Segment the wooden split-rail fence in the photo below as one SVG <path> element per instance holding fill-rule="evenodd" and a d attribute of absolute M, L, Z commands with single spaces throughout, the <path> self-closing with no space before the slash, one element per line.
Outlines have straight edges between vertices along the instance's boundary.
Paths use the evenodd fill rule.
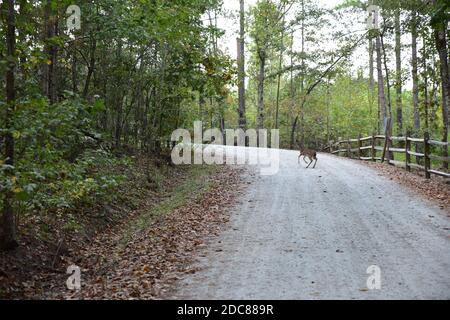
<path fill-rule="evenodd" d="M 383 135 L 374 135 L 362 138 L 343 140 L 336 142 L 332 142 L 322 150 L 327 151 L 333 154 L 361 160 L 377 162 L 376 161 L 386 162 L 393 165 L 404 167 L 408 172 L 413 168 L 425 172 L 426 179 L 430 179 L 432 175 L 435 175 L 450 178 L 450 173 L 433 169 L 432 165 L 432 161 L 443 163 L 446 168 L 450 162 L 450 157 L 444 157 L 432 153 L 433 147 L 448 148 L 449 142 L 443 142 L 430 139 L 429 133 L 425 133 L 424 138 L 414 138 L 408 135 L 404 137 L 398 137 Z M 396 154 L 405 154 L 405 161 L 396 161 L 390 157 Z M 421 160 L 414 163 L 411 160 L 412 156 Z M 402 144 L 398 147 L 393 147 L 394 143 Z M 378 152 L 382 153 L 381 158 Z M 416 148 L 412 148 L 415 144 Z"/>

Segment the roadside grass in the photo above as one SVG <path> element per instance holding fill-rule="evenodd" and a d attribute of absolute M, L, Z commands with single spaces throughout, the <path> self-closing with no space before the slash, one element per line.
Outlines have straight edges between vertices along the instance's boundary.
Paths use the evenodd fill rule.
<path fill-rule="evenodd" d="M 214 186 L 214 182 L 211 176 L 215 173 L 219 171 L 220 166 L 211 166 L 203 165 L 201 166 L 191 166 L 187 167 L 186 178 L 178 185 L 166 195 L 166 198 L 149 210 L 141 214 L 134 220 L 130 222 L 123 233 L 123 236 L 120 242 L 120 246 L 123 247 L 130 241 L 133 235 L 144 231 L 150 228 L 152 224 L 157 218 L 165 215 L 187 204 L 191 201 L 199 198 Z"/>

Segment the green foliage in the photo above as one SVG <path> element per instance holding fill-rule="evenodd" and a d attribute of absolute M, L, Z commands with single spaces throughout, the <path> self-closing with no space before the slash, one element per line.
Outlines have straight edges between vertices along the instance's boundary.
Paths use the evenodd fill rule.
<path fill-rule="evenodd" d="M 223 32 L 214 26 L 205 24 L 203 18 L 207 13 L 219 14 L 221 3 L 216 0 L 158 0 L 122 1 L 108 0 L 90 1 L 82 0 L 76 3 L 81 9 L 81 29 L 70 33 L 66 28 L 66 9 L 73 1 L 19 1 L 16 10 L 16 26 L 17 30 L 16 53 L 14 58 L 5 56 L 5 24 L 0 24 L 0 71 L 3 75 L 11 64 L 15 62 L 16 91 L 17 101 L 7 129 L 4 116 L 0 118 L 0 135 L 11 133 L 15 141 L 15 162 L 13 167 L 5 164 L 4 148 L 0 152 L 0 192 L 2 198 L 11 190 L 15 196 L 15 212 L 44 213 L 90 205 L 98 201 L 107 201 L 128 177 L 113 172 L 114 168 L 129 165 L 131 159 L 117 155 L 124 145 L 148 151 L 159 151 L 154 145 L 168 136 L 175 128 L 197 119 L 200 114 L 192 109 L 201 96 L 208 97 L 208 105 L 201 111 L 218 122 L 223 115 L 229 90 L 226 86 L 234 80 L 234 65 L 232 60 L 217 49 L 217 42 Z M 5 79 L 1 77 L 0 106 L 4 111 Z M 67 227 L 76 229 L 76 220 Z"/>

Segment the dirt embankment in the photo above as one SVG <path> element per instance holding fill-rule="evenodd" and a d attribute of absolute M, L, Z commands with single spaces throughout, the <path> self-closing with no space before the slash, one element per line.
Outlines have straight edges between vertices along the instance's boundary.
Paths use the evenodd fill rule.
<path fill-rule="evenodd" d="M 19 231 L 20 248 L 12 253 L 0 252 L 0 298 L 6 299 L 77 298 L 115 298 L 119 299 L 155 297 L 173 270 L 183 271 L 191 253 L 198 246 L 202 245 L 201 237 L 215 231 L 226 217 L 225 202 L 231 202 L 232 192 L 240 184 L 239 171 L 223 167 L 169 167 L 158 158 L 137 157 L 134 167 L 110 169 L 124 173 L 129 177 L 128 181 L 118 189 L 111 202 L 94 204 L 66 212 L 55 212 L 54 216 L 48 215 L 35 219 L 36 215 L 21 217 Z M 67 269 L 70 265 L 80 266 L 82 273 L 82 291 L 78 295 L 66 289 Z M 72 220 L 78 227 L 70 231 L 65 228 Z"/>

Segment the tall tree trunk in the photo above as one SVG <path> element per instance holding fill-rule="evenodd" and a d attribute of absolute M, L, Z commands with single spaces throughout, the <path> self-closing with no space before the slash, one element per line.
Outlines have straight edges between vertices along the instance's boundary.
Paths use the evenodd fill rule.
<path fill-rule="evenodd" d="M 392 118 L 392 114 L 391 93 L 391 89 L 390 74 L 387 59 L 386 49 L 384 43 L 384 37 L 382 34 L 380 38 L 382 47 L 383 58 L 385 73 L 385 78 L 387 93 L 387 108 L 386 112 L 388 118 Z"/>
<path fill-rule="evenodd" d="M 90 58 L 88 67 L 88 71 L 83 91 L 83 98 L 87 98 L 89 92 L 89 88 L 93 74 L 95 70 L 95 56 L 97 44 L 96 40 L 95 35 L 92 35 L 91 37 Z"/>
<path fill-rule="evenodd" d="M 426 54 L 427 46 L 425 38 L 423 40 L 422 67 L 423 69 L 424 95 L 424 99 L 425 121 L 425 129 L 428 133 L 429 131 L 429 102 L 430 104 L 429 96 L 428 73 L 427 56 Z"/>
<path fill-rule="evenodd" d="M 290 100 L 291 98 L 290 105 L 290 111 L 288 115 L 288 119 L 291 119 L 291 116 L 294 111 L 295 107 L 295 96 L 294 77 L 293 71 L 291 68 L 290 75 Z M 293 63 L 293 57 L 294 53 L 293 52 L 294 38 L 294 34 L 292 31 L 291 38 L 291 45 L 290 64 L 292 67 Z M 293 148 L 292 141 L 290 146 L 291 150 Z M 290 122 L 291 121 L 286 122 L 289 124 Z M 289 131 L 289 125 L 288 127 L 287 125 L 288 129 Z"/>
<path fill-rule="evenodd" d="M 275 129 L 279 129 L 279 116 L 280 100 L 281 80 L 282 73 L 281 72 L 283 65 L 284 44 L 284 31 L 283 29 L 281 36 L 281 46 L 279 54 L 279 63 L 278 68 L 279 72 L 277 80 L 277 84 L 276 105 L 275 125 Z M 284 19 L 283 21 L 283 27 L 284 25 Z"/>
<path fill-rule="evenodd" d="M 373 119 L 374 102 L 375 94 L 375 89 L 374 68 L 374 42 L 372 37 L 369 37 L 369 102 L 371 119 Z M 377 125 L 373 127 L 373 122 L 372 125 L 372 131 L 373 131 L 375 127 L 379 128 L 379 112 L 377 112 Z"/>
<path fill-rule="evenodd" d="M 259 60 L 259 64 L 258 87 L 257 110 L 257 128 L 259 129 L 263 129 L 264 127 L 264 90 L 265 74 L 266 54 L 264 50 L 260 50 L 258 52 Z"/>
<path fill-rule="evenodd" d="M 302 16 L 301 27 L 301 69 L 300 73 L 301 77 L 300 82 L 300 90 L 303 97 L 303 102 L 300 107 L 300 114 L 296 116 L 294 121 L 292 125 L 290 137 L 290 149 L 294 149 L 294 145 L 296 144 L 296 139 L 295 135 L 300 121 L 300 132 L 301 138 L 300 136 L 301 142 L 300 140 L 301 145 L 304 145 L 305 138 L 304 135 L 304 107 L 306 99 L 305 88 L 305 76 L 304 78 L 305 70 L 305 58 L 304 60 L 305 52 L 305 25 L 304 21 L 305 9 L 305 5 L 304 0 L 302 0 L 301 3 Z"/>
<path fill-rule="evenodd" d="M 295 134 L 297 126 L 299 120 L 299 116 L 297 115 L 292 125 L 291 131 L 290 142 L 290 149 L 292 150 L 294 149 L 295 141 Z"/>
<path fill-rule="evenodd" d="M 239 121 L 239 126 L 241 129 L 245 129 L 247 124 L 246 117 L 246 112 L 245 89 L 245 9 L 244 0 L 240 0 L 240 37 L 238 40 L 238 69 L 239 95 L 239 107 L 238 111 Z"/>
<path fill-rule="evenodd" d="M 418 68 L 417 37 L 418 39 L 417 26 L 417 16 L 414 12 L 413 18 L 411 22 L 412 48 L 412 68 L 413 90 L 413 101 L 414 123 L 414 130 L 417 135 L 420 130 L 420 124 L 419 101 L 419 85 Z"/>
<path fill-rule="evenodd" d="M 115 143 L 115 147 L 118 148 L 120 147 L 122 134 L 123 108 L 123 103 L 124 97 L 120 94 L 119 97 L 116 102 L 116 106 L 115 108 L 116 112 L 115 127 L 114 137 Z"/>
<path fill-rule="evenodd" d="M 53 0 L 47 0 L 44 9 L 44 46 L 44 54 L 49 61 L 42 66 L 42 88 L 43 92 L 48 98 L 51 104 L 56 103 L 56 73 L 57 53 L 57 49 L 56 45 L 52 44 L 50 40 L 56 36 L 58 24 L 57 19 L 53 12 L 52 6 Z"/>
<path fill-rule="evenodd" d="M 305 93 L 305 75 L 306 71 L 305 62 L 305 4 L 304 0 L 302 0 L 301 3 L 302 16 L 301 27 L 301 67 L 301 84 L 300 82 L 301 89 L 301 93 L 304 97 Z M 302 146 L 305 144 L 305 120 L 304 122 L 305 117 L 304 106 L 304 102 L 301 107 L 300 114 L 300 142 Z"/>
<path fill-rule="evenodd" d="M 402 72 L 401 49 L 401 38 L 400 9 L 397 9 L 395 13 L 395 38 L 396 42 L 395 46 L 396 64 L 396 101 L 397 123 L 397 132 L 399 136 L 403 136 L 403 117 L 402 94 Z"/>
<path fill-rule="evenodd" d="M 114 84 L 115 90 L 114 94 L 115 98 L 114 102 L 115 108 L 114 107 L 115 113 L 114 135 L 115 147 L 118 148 L 121 142 L 123 114 L 123 108 L 124 100 L 127 93 L 119 91 L 121 81 L 117 75 L 115 78 L 116 83 Z M 123 45 L 121 39 L 119 39 L 116 50 L 116 61 L 121 61 Z"/>
<path fill-rule="evenodd" d="M 278 76 L 277 83 L 276 106 L 275 123 L 275 129 L 278 129 L 279 127 L 279 117 L 280 101 L 281 81 L 281 72 Z M 281 49 L 280 53 L 279 62 L 279 70 L 281 70 L 282 66 L 283 52 Z"/>
<path fill-rule="evenodd" d="M 6 15 L 6 44 L 8 60 L 10 64 L 6 74 L 6 103 L 5 118 L 4 122 L 6 131 L 4 139 L 6 161 L 4 162 L 11 168 L 14 166 L 15 142 L 11 130 L 13 126 L 12 121 L 16 96 L 15 81 L 15 72 L 16 68 L 15 61 L 16 32 L 15 23 L 15 0 L 7 0 L 5 4 L 7 12 Z M 4 196 L 2 220 L 1 248 L 5 250 L 10 250 L 15 249 L 18 245 L 16 238 L 16 234 L 14 218 L 13 203 L 14 195 L 12 191 L 7 191 Z M 10 169 L 5 173 L 11 180 L 14 173 L 13 169 Z"/>
<path fill-rule="evenodd" d="M 331 117 L 330 113 L 332 97 L 331 98 L 330 83 L 331 81 L 330 76 L 327 83 L 327 113 L 326 120 L 327 140 L 327 146 L 329 146 L 331 141 Z"/>
<path fill-rule="evenodd" d="M 384 58 L 384 65 L 386 77 L 387 99 L 387 105 L 388 107 L 387 112 L 389 121 L 385 122 L 389 124 L 389 126 L 385 129 L 385 133 L 387 133 L 387 135 L 392 136 L 393 134 L 393 126 L 392 113 L 391 92 L 391 88 L 389 68 L 388 69 L 386 50 L 384 43 L 384 37 L 382 34 L 380 38 L 381 39 L 382 49 L 383 54 Z M 387 152 L 388 160 L 394 160 L 394 153 L 390 152 Z M 388 147 L 390 147 L 390 141 L 388 141 Z"/>
<path fill-rule="evenodd" d="M 438 51 L 440 60 L 440 70 L 442 82 L 442 105 L 443 125 L 444 129 L 443 136 L 443 141 L 448 143 L 449 125 L 449 116 L 450 94 L 450 77 L 448 57 L 447 40 L 446 41 L 447 28 L 445 23 L 441 23 L 434 27 L 434 34 L 437 51 Z M 444 156 L 448 158 L 448 146 L 444 151 Z M 444 163 L 444 167 L 448 169 L 450 163 Z"/>
<path fill-rule="evenodd" d="M 386 127 L 385 126 L 387 122 L 386 100 L 384 84 L 384 78 L 382 64 L 382 51 L 381 36 L 377 34 L 376 41 L 377 64 L 378 82 L 378 98 L 380 109 L 380 116 L 383 123 L 383 129 L 384 133 L 386 131 Z"/>
<path fill-rule="evenodd" d="M 27 83 L 29 72 L 27 69 L 26 63 L 27 63 L 29 56 L 26 52 L 19 52 L 19 66 L 17 66 L 16 77 L 20 78 L 20 83 L 23 83 L 23 87 L 25 87 L 25 83 Z M 19 8 L 17 14 L 19 16 L 23 19 L 31 19 L 31 13 L 29 9 L 27 4 L 28 0 L 18 0 Z M 26 28 L 23 24 L 16 27 L 17 31 L 16 42 L 22 43 L 27 41 L 28 37 L 28 33 Z M 21 93 L 21 87 L 19 84 L 16 89 L 16 95 Z"/>
<path fill-rule="evenodd" d="M 199 107 L 199 116 L 200 120 L 202 123 L 202 133 L 204 129 L 204 118 L 206 106 L 205 93 L 202 88 L 199 94 L 199 99 L 198 103 Z"/>
<path fill-rule="evenodd" d="M 76 44 L 73 44 L 72 61 L 71 72 L 72 70 L 72 90 L 76 95 L 78 92 L 78 76 L 77 69 L 78 63 L 77 54 L 75 48 Z"/>

